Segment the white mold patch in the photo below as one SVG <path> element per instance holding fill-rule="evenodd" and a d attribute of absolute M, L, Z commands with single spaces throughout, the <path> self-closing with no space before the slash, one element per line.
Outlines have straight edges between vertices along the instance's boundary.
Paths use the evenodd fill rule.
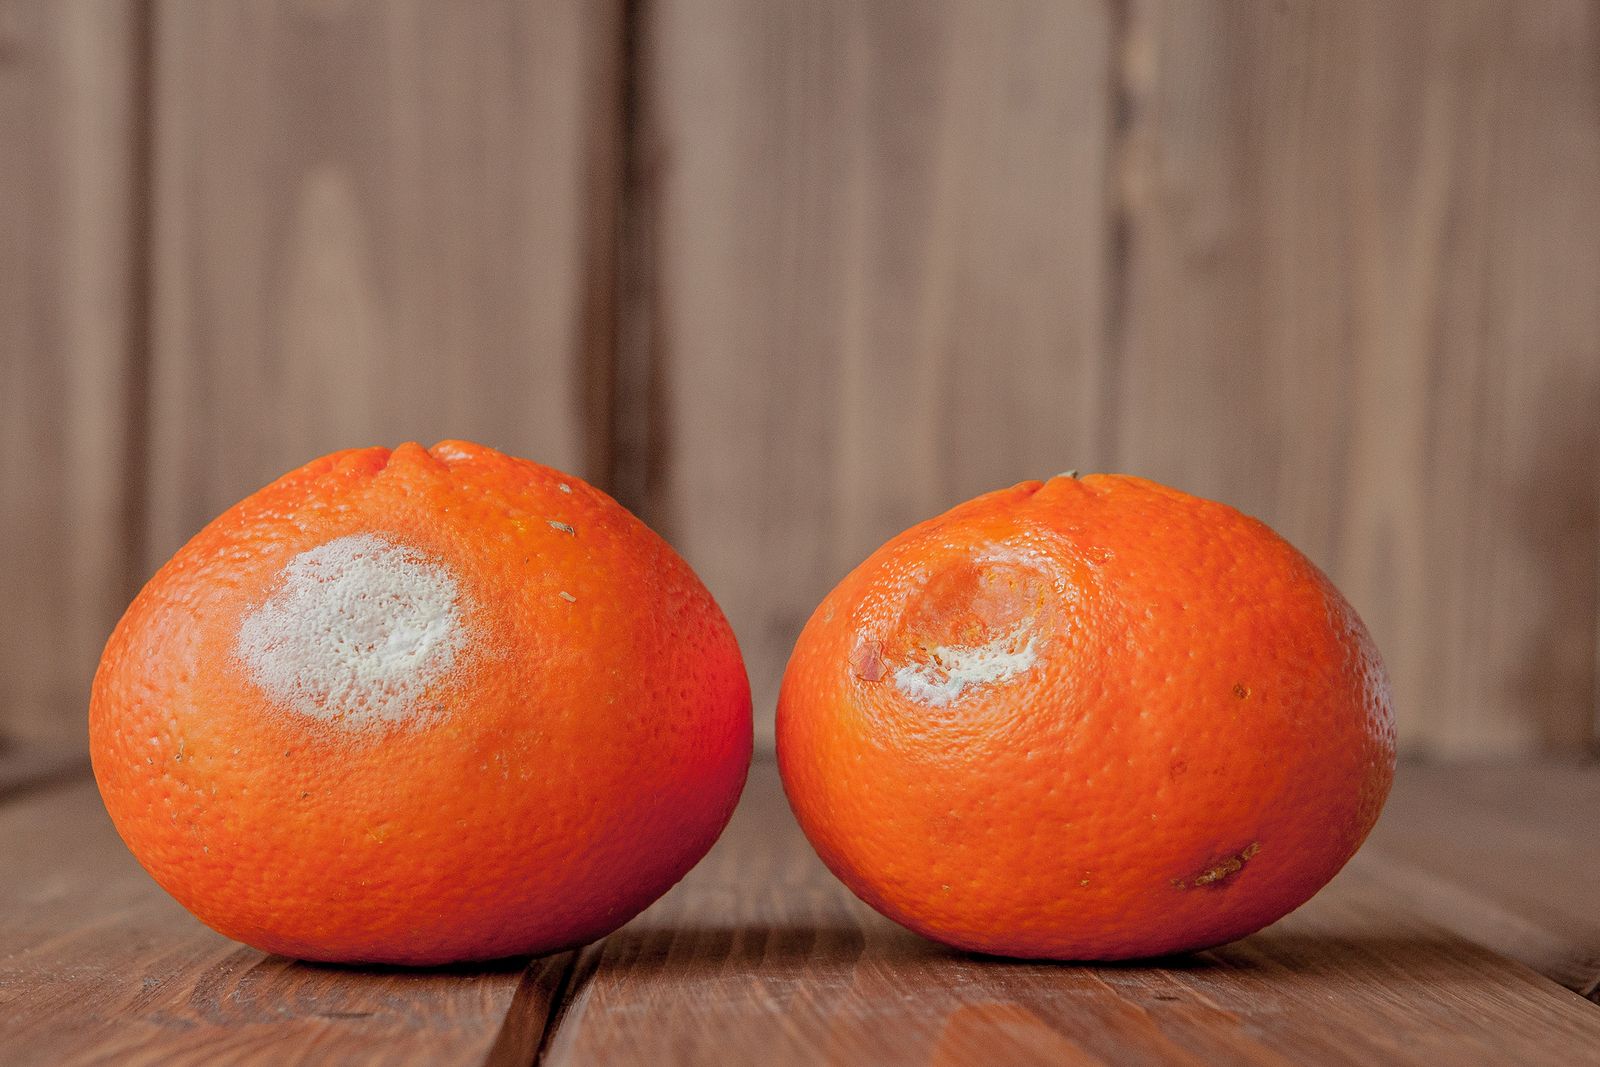
<path fill-rule="evenodd" d="M 472 454 L 454 445 L 447 443 L 439 443 L 429 450 L 434 457 L 443 461 L 463 461 L 472 458 Z"/>
<path fill-rule="evenodd" d="M 312 718 L 354 728 L 383 724 L 417 724 L 432 716 L 421 700 L 427 690 L 455 670 L 467 638 L 457 581 L 443 563 L 372 533 L 341 537 L 296 555 L 283 569 L 277 591 L 243 620 L 234 650 L 253 681 L 279 705 Z"/>
<path fill-rule="evenodd" d="M 941 707 L 956 699 L 968 687 L 994 684 L 1008 680 L 1031 668 L 1036 659 L 1036 635 L 1028 635 L 1026 642 L 1017 647 L 1023 632 L 1031 628 L 1031 620 L 981 646 L 969 647 L 937 646 L 931 650 L 931 662 L 905 665 L 896 670 L 894 676 L 895 686 L 908 698 Z"/>

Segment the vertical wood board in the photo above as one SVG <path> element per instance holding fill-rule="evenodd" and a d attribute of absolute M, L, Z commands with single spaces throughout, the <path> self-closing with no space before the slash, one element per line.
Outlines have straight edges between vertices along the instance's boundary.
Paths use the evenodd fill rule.
<path fill-rule="evenodd" d="M 130 454 L 137 340 L 135 163 L 139 99 L 135 5 L 121 0 L 66 0 L 53 4 L 0 0 L 0 556 L 0 747 L 10 744 L 82 745 L 89 683 L 102 643 L 127 597 L 134 573 L 126 530 L 140 486 L 138 464 Z"/>
<path fill-rule="evenodd" d="M 1600 48 L 1600 9 L 1583 2 L 1380 4 L 1136 3 L 1131 6 L 1122 72 L 1128 128 L 1119 152 L 1119 208 L 1128 240 L 1116 347 L 1115 460 L 1121 468 L 1228 501 L 1269 521 L 1329 571 L 1371 625 L 1394 676 L 1402 742 L 1412 750 L 1452 753 L 1579 746 L 1587 739 L 1595 689 L 1596 545 L 1600 540 L 1600 239 Z"/>
<path fill-rule="evenodd" d="M 587 367 L 603 374 L 608 358 L 618 140 L 618 1 L 502 0 L 480 4 L 330 0 L 298 3 L 158 4 L 156 22 L 155 312 L 149 570 L 214 514 L 288 469 L 339 447 L 470 438 L 583 475 L 603 473 L 603 449 L 590 432 L 599 413 Z"/>
<path fill-rule="evenodd" d="M 730 616 L 746 653 L 762 732 L 769 731 L 779 675 L 798 630 L 827 589 L 891 534 L 980 492 L 1100 460 L 1110 22 L 1103 3 L 959 0 L 919 5 L 664 0 L 646 9 L 644 147 L 655 183 L 648 189 L 654 284 L 650 331 L 662 392 L 664 462 L 659 507 L 650 514 L 701 573 Z"/>

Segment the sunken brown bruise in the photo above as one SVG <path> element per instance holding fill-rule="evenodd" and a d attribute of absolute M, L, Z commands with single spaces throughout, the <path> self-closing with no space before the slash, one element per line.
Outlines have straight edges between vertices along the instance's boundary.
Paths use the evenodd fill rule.
<path fill-rule="evenodd" d="M 1259 842 L 1252 842 L 1240 852 L 1212 865 L 1193 876 L 1188 880 L 1174 879 L 1172 883 L 1175 888 L 1181 889 L 1206 886 L 1219 886 L 1242 870 L 1246 862 L 1259 852 L 1260 848 Z"/>

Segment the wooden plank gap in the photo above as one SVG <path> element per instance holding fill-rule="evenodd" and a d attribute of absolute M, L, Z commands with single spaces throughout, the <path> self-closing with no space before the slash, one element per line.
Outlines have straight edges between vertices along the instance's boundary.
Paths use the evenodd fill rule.
<path fill-rule="evenodd" d="M 630 2 L 608 6 L 604 27 L 590 31 L 604 34 L 607 42 L 592 81 L 602 85 L 588 95 L 586 125 L 592 132 L 585 180 L 589 192 L 580 258 L 584 281 L 580 324 L 583 334 L 575 348 L 583 362 L 576 379 L 582 391 L 583 475 L 607 491 L 615 494 L 619 315 L 619 280 L 625 234 L 620 222 L 626 195 L 625 167 L 629 141 L 627 103 L 633 56 L 629 27 Z"/>
<path fill-rule="evenodd" d="M 530 960 L 508 1009 L 500 1032 L 485 1059 L 485 1067 L 520 1067 L 538 1063 L 549 1040 L 556 1014 L 563 1000 L 577 960 L 578 949 Z"/>
<path fill-rule="evenodd" d="M 586 1021 L 585 1007 L 607 942 L 602 939 L 571 952 L 567 969 L 553 995 L 547 1023 L 533 1063 L 561 1062 L 566 1054 L 561 1045 L 569 1046 Z"/>
<path fill-rule="evenodd" d="M 1100 391 L 1095 450 L 1108 471 L 1120 470 L 1116 436 L 1117 417 L 1122 402 L 1122 376 L 1120 372 L 1126 331 L 1134 218 L 1129 197 L 1133 171 L 1132 142 L 1135 116 L 1145 97 L 1147 33 L 1136 17 L 1130 0 L 1107 0 L 1108 26 L 1106 176 L 1102 187 L 1107 217 L 1104 252 L 1105 287 L 1099 381 Z"/>
<path fill-rule="evenodd" d="M 130 118 L 128 179 L 129 183 L 127 261 L 128 288 L 124 346 L 126 363 L 122 399 L 126 429 L 120 502 L 122 559 L 119 571 L 121 600 L 131 600 L 146 579 L 146 540 L 151 427 L 150 385 L 155 273 L 153 258 L 155 191 L 155 109 L 156 49 L 154 0 L 134 0 L 130 10 L 129 59 Z"/>
<path fill-rule="evenodd" d="M 665 423 L 663 338 L 658 315 L 657 233 L 661 151 L 653 114 L 649 9 L 645 0 L 623 0 L 621 23 L 621 150 L 615 281 L 616 324 L 610 371 L 608 490 L 622 503 L 666 535 L 671 522 L 661 493 L 669 443 Z"/>

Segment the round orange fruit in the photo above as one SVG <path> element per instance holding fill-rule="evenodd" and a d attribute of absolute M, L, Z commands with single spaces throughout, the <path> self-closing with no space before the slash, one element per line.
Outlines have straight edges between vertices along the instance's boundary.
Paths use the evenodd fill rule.
<path fill-rule="evenodd" d="M 846 577 L 823 601 L 803 631 L 783 679 L 776 726 L 783 783 L 799 822 L 825 863 L 864 901 L 914 931 L 959 948 L 1016 957 L 1116 960 L 1197 950 L 1248 935 L 1305 902 L 1351 858 L 1377 818 L 1394 774 L 1394 731 L 1388 683 L 1378 655 L 1360 619 L 1320 571 L 1266 525 L 1225 506 L 1131 477 L 1090 475 L 1030 482 L 982 496 L 896 536 Z"/>
<path fill-rule="evenodd" d="M 416 444 L 335 452 L 286 475 L 213 520 L 149 581 L 111 635 L 94 682 L 90 722 L 94 772 L 114 824 L 137 859 L 178 901 L 215 930 L 265 951 L 322 961 L 428 964 L 545 952 L 590 941 L 617 928 L 668 889 L 704 855 L 727 822 L 745 780 L 752 744 L 749 689 L 737 644 L 718 606 L 685 562 L 657 535 L 604 494 L 571 476 L 467 442 L 448 441 L 426 450 Z"/>

